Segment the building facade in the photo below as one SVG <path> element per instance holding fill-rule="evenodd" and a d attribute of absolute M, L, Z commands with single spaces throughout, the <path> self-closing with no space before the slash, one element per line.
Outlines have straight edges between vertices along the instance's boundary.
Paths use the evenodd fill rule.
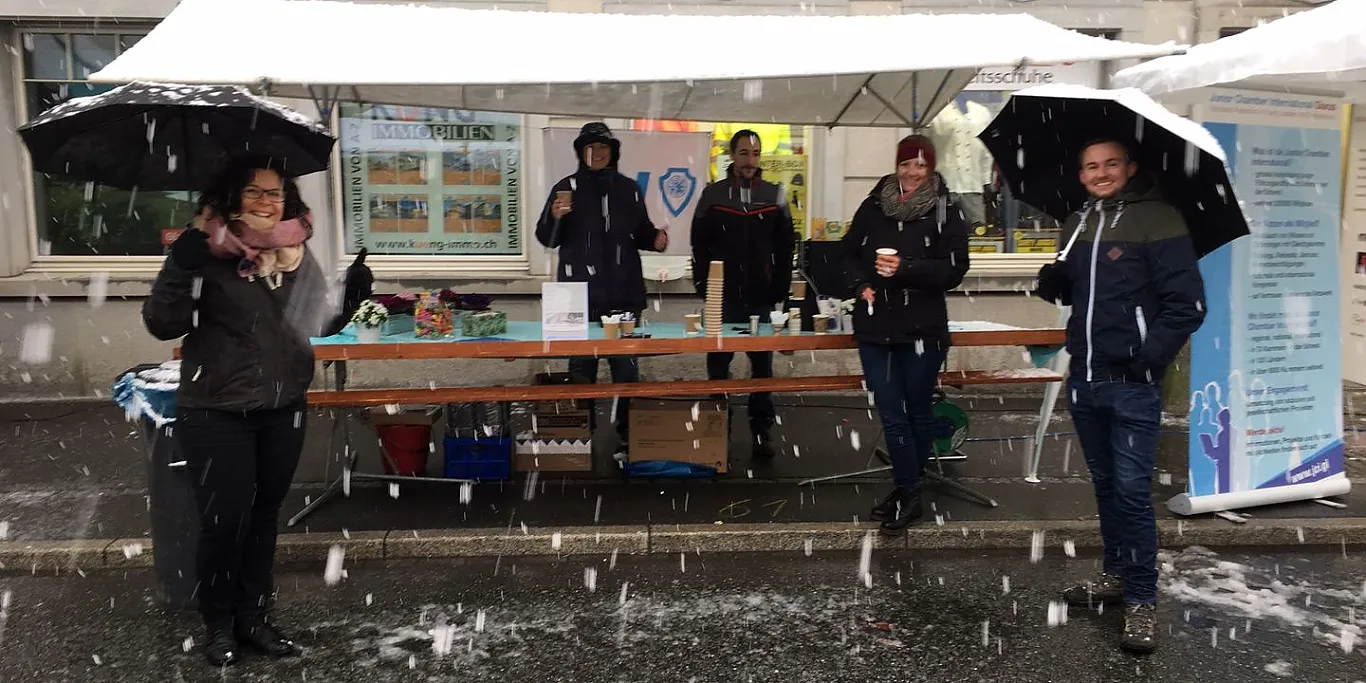
<path fill-rule="evenodd" d="M 106 387 L 114 374 L 134 363 L 164 359 L 167 349 L 144 334 L 136 310 L 162 260 L 162 252 L 194 205 L 192 192 L 131 192 L 34 175 L 14 128 L 59 101 L 100 91 L 85 79 L 138 40 L 175 6 L 174 0 L 8 0 L 0 15 L 0 191 L 0 396 L 91 395 Z M 343 264 L 363 246 L 384 290 L 401 286 L 444 287 L 493 294 L 512 315 L 534 316 L 537 295 L 550 270 L 550 257 L 530 236 L 548 186 L 542 130 L 583 124 L 583 120 L 345 102 L 331 116 L 340 141 L 333 172 L 304 179 L 301 186 L 318 219 L 316 249 L 328 265 Z M 955 299 L 955 317 L 1034 325 L 1057 314 L 1035 300 L 1020 305 L 1020 292 L 1057 247 L 1051 222 L 1001 194 L 989 156 L 974 137 L 1014 90 L 1049 81 L 1101 86 L 1122 63 L 984 71 L 960 97 L 931 123 L 928 132 L 938 143 L 941 171 L 973 221 L 973 266 L 962 297 Z M 939 0 L 815 0 L 799 3 L 770 0 L 710 0 L 674 5 L 662 0 L 532 0 L 494 3 L 435 0 L 425 4 L 488 8 L 584 12 L 745 14 L 849 14 L 1027 12 L 1060 26 L 1116 39 L 1140 42 L 1204 42 L 1313 5 L 1307 0 L 979 0 L 968 4 Z M 803 168 L 804 218 L 813 234 L 847 221 L 876 178 L 890 171 L 896 141 L 909 130 L 765 126 L 765 152 Z M 669 122 L 608 120 L 617 129 L 711 131 L 718 143 L 743 122 Z M 17 353 L 29 325 L 54 327 L 53 355 L 48 363 L 23 363 Z M 694 306 L 686 278 L 652 285 L 669 315 Z M 719 48 L 736 50 L 801 49 L 768 35 Z M 403 143 L 406 125 L 445 130 L 438 143 Z M 317 113 L 311 102 L 286 101 L 300 110 Z"/>

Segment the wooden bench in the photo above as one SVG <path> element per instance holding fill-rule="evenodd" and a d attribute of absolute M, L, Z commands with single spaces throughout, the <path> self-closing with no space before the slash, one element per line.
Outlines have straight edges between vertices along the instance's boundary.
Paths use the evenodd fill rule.
<path fill-rule="evenodd" d="M 727 394 L 778 393 L 865 390 L 863 375 L 837 375 L 833 376 L 783 377 L 755 379 L 701 380 L 659 382 L 535 385 L 385 389 L 323 390 L 309 392 L 309 404 L 316 407 L 351 407 L 478 402 L 547 401 L 567 399 L 589 399 L 688 396 Z M 939 373 L 939 385 L 958 388 L 969 385 L 991 385 L 1060 382 L 1064 377 L 1050 370 L 1021 370 L 1017 371 L 951 371 Z"/>

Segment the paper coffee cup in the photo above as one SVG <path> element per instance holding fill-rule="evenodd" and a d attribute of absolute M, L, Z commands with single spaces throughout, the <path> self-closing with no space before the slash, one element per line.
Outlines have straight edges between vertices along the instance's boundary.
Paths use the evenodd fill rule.
<path fill-rule="evenodd" d="M 792 293 L 792 298 L 797 299 L 803 299 L 806 297 L 807 289 L 807 282 L 802 279 L 795 279 L 792 283 L 791 289 Z"/>
<path fill-rule="evenodd" d="M 758 334 L 760 326 L 760 316 L 756 315 L 751 315 L 749 319 L 749 328 L 751 334 Z"/>
<path fill-rule="evenodd" d="M 684 316 L 685 320 L 685 329 L 687 333 L 696 333 L 700 331 L 701 315 L 699 314 L 687 314 Z"/>
<path fill-rule="evenodd" d="M 623 317 L 620 323 L 620 330 L 622 334 L 633 334 L 635 330 L 636 322 L 634 318 L 629 318 Z"/>
<path fill-rule="evenodd" d="M 572 191 L 565 190 L 561 190 L 556 192 L 557 199 L 561 200 L 572 207 Z"/>
<path fill-rule="evenodd" d="M 830 319 L 828 315 L 822 314 L 813 315 L 813 327 L 815 332 L 819 334 L 823 334 L 828 332 Z"/>
<path fill-rule="evenodd" d="M 609 339 L 615 339 L 619 337 L 620 331 L 620 324 L 618 316 L 602 316 L 602 324 L 604 332 L 604 338 Z"/>
<path fill-rule="evenodd" d="M 876 254 L 880 256 L 893 256 L 897 255 L 898 251 L 892 248 L 876 248 Z M 878 267 L 878 274 L 886 278 L 894 273 L 891 272 Z"/>

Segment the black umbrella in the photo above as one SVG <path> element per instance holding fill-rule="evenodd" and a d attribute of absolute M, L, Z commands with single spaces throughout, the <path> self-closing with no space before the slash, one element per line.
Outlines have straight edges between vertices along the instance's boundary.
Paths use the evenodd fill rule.
<path fill-rule="evenodd" d="M 280 160 L 280 170 L 293 177 L 325 170 L 335 141 L 326 128 L 301 113 L 256 96 L 237 86 L 195 86 L 138 82 L 118 87 L 99 95 L 74 99 L 52 107 L 19 129 L 37 171 L 76 180 L 91 181 L 122 189 L 187 190 L 203 188 L 231 157 L 246 153 L 263 154 Z"/>
<path fill-rule="evenodd" d="M 1199 124 L 1174 114 L 1137 90 L 1104 91 L 1079 86 L 1053 85 L 1017 91 L 993 121 L 979 136 L 992 154 L 1017 199 L 1061 221 L 1082 207 L 1088 196 L 1078 177 L 1080 152 L 1085 144 L 1103 138 L 1127 142 L 1141 171 L 1154 174 L 1169 203 L 1182 211 L 1198 254 L 1202 256 L 1239 237 L 1249 234 L 1248 225 L 1232 189 L 1223 151 L 1213 136 Z"/>

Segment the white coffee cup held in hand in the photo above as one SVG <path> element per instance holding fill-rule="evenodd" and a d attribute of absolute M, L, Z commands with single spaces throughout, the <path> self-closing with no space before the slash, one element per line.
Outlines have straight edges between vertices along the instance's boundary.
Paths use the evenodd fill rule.
<path fill-rule="evenodd" d="M 876 251 L 877 257 L 875 263 L 875 267 L 879 275 L 885 278 L 893 276 L 900 265 L 900 259 L 897 255 L 899 250 L 892 248 L 878 248 Z"/>

